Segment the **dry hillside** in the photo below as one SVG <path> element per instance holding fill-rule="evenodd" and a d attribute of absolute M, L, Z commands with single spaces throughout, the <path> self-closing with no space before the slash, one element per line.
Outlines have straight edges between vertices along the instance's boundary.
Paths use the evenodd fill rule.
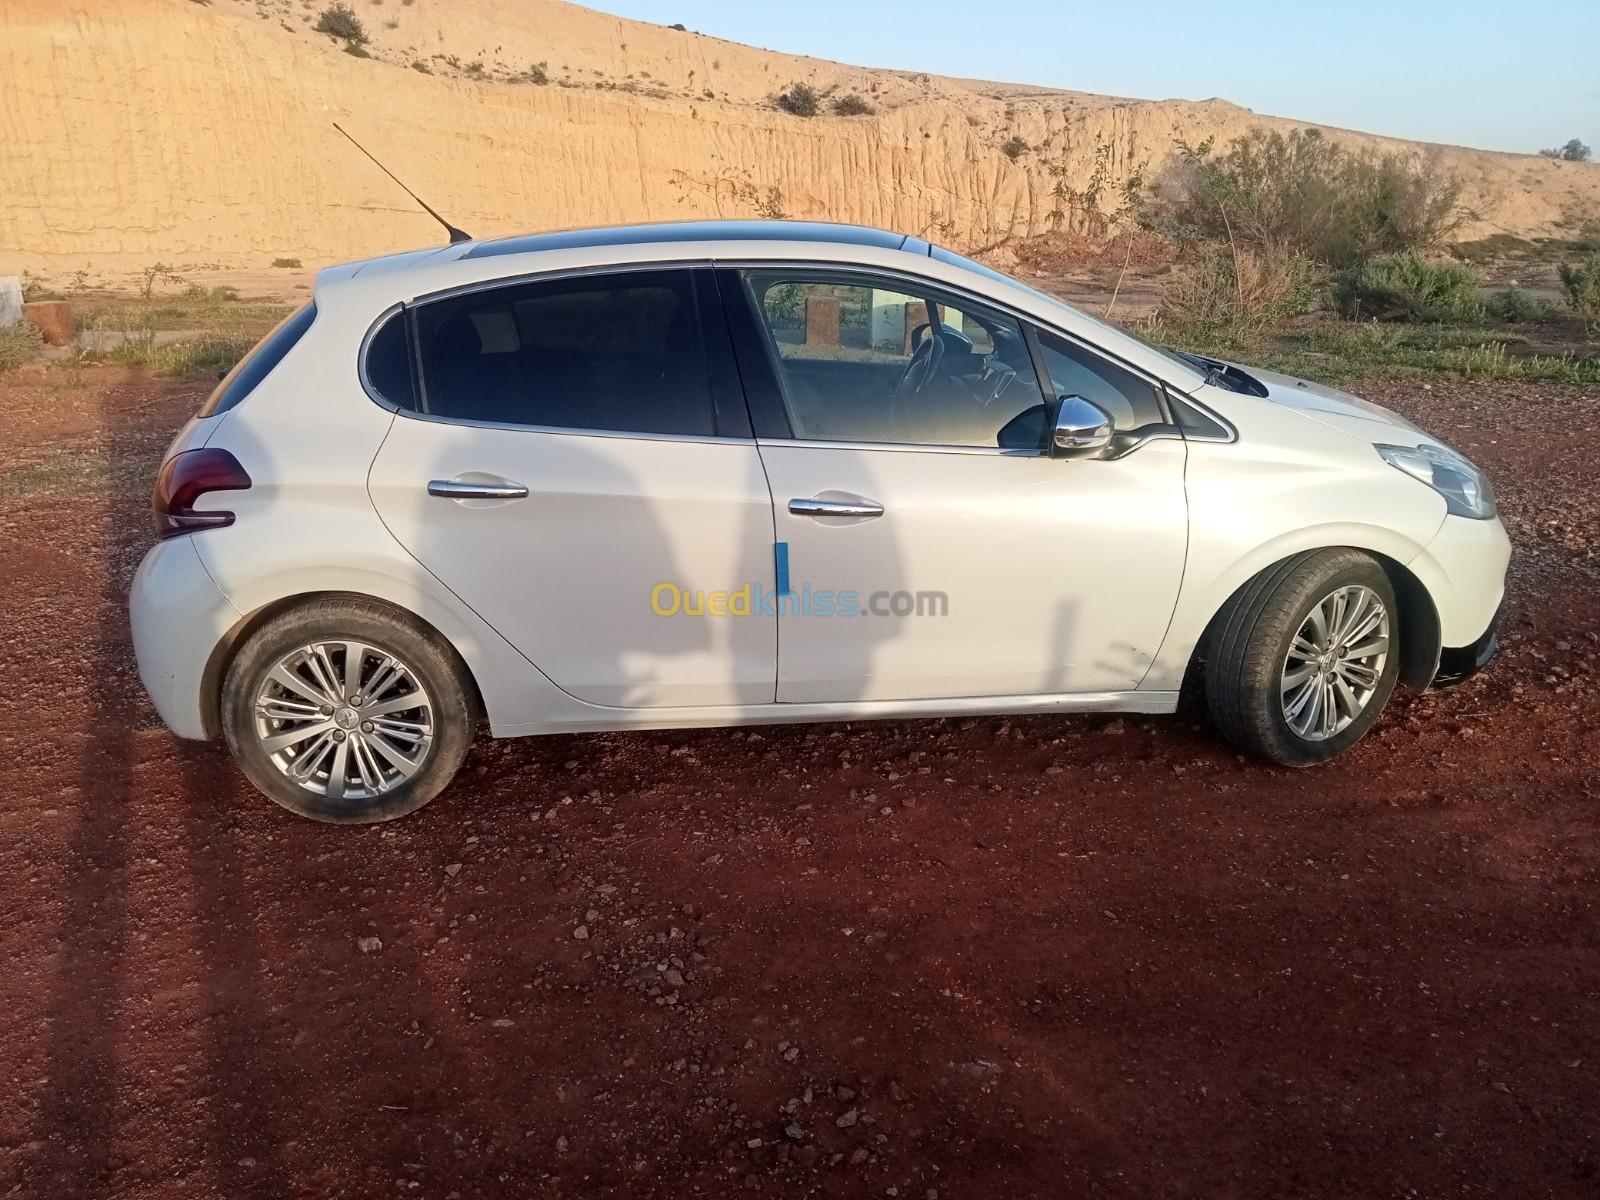
<path fill-rule="evenodd" d="M 310 265 L 435 242 L 440 230 L 332 130 L 337 119 L 457 224 L 480 236 L 575 225 L 687 216 L 780 215 L 864 222 L 923 234 L 968 249 L 1049 229 L 1058 181 L 1082 189 L 1102 161 L 1112 184 L 1139 168 L 1156 177 L 1179 139 L 1228 138 L 1270 121 L 1224 101 L 1144 101 L 855 67 L 742 46 L 702 34 L 624 20 L 553 0 L 353 0 L 370 40 L 363 58 L 314 28 L 323 0 L 6 0 L 0 7 L 0 196 L 0 272 L 130 269 L 155 261 L 260 269 L 276 258 L 302 258 Z M 1461 236 L 1558 234 L 1573 218 L 1600 212 L 1600 167 L 1456 148 L 1441 148 L 1480 217 Z M 806 119 L 777 110 L 772 97 L 797 80 L 824 92 L 822 115 Z M 873 109 L 865 115 L 834 116 L 832 101 L 854 92 Z M 1028 146 L 1012 158 L 1003 147 L 1015 137 Z"/>

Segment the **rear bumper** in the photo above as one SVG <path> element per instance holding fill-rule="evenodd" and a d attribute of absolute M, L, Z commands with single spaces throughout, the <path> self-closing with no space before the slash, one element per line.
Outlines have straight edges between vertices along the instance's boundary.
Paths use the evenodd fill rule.
<path fill-rule="evenodd" d="M 190 536 L 160 542 L 148 551 L 135 574 L 129 597 L 130 623 L 140 679 L 164 723 L 179 737 L 203 740 L 210 735 L 202 708 L 205 673 L 213 652 L 242 616 L 222 594 L 203 565 Z"/>
<path fill-rule="evenodd" d="M 1500 614 L 1498 610 L 1483 634 L 1471 644 L 1462 647 L 1442 649 L 1440 662 L 1430 690 L 1443 690 L 1462 683 L 1476 675 L 1494 658 L 1498 651 L 1498 627 Z"/>

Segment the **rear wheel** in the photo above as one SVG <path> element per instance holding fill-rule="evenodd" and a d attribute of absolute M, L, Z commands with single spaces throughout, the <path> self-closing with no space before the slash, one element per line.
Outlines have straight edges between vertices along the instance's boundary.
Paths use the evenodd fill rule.
<path fill-rule="evenodd" d="M 1206 702 L 1214 723 L 1232 744 L 1283 765 L 1304 766 L 1331 759 L 1358 741 L 1377 720 L 1392 692 L 1399 672 L 1399 614 L 1394 591 L 1383 568 L 1369 556 L 1353 549 L 1309 552 L 1275 565 L 1242 589 L 1219 616 L 1205 667 Z"/>
<path fill-rule="evenodd" d="M 352 599 L 316 601 L 274 617 L 253 634 L 233 660 L 222 687 L 222 725 L 229 748 L 250 780 L 277 803 L 301 815 L 328 822 L 365 823 L 387 820 L 415 811 L 437 795 L 455 775 L 470 743 L 473 719 L 463 673 L 453 655 L 420 625 L 378 604 Z"/>

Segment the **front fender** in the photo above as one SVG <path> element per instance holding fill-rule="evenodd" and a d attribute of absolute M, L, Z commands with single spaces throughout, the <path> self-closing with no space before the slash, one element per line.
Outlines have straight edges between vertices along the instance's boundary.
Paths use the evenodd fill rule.
<path fill-rule="evenodd" d="M 1272 565 L 1305 551 L 1345 548 L 1361 550 L 1405 566 L 1423 554 L 1424 544 L 1392 529 L 1367 524 L 1330 522 L 1284 533 L 1247 551 L 1218 562 L 1191 555 L 1169 630 L 1139 690 L 1177 690 L 1181 686 L 1194 652 L 1214 616 L 1242 586 Z"/>

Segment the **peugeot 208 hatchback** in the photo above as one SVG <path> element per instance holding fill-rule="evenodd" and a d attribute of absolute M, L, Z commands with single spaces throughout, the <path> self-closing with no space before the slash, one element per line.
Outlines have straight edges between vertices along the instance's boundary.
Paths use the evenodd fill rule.
<path fill-rule="evenodd" d="M 244 772 L 274 801 L 318 820 L 375 821 L 414 811 L 449 783 L 481 721 L 496 735 L 984 713 L 1171 712 L 1192 666 L 1223 737 L 1278 764 L 1314 764 L 1346 750 L 1375 723 L 1398 680 L 1417 690 L 1466 676 L 1490 657 L 1510 548 L 1484 474 L 1439 441 L 1385 409 L 1297 379 L 1160 349 L 964 258 L 912 237 L 853 227 L 763 222 L 663 224 L 465 243 L 323 270 L 310 303 L 275 330 L 228 376 L 171 445 L 154 493 L 160 535 L 132 584 L 132 626 L 141 676 L 164 721 L 183 738 L 224 737 Z"/>

